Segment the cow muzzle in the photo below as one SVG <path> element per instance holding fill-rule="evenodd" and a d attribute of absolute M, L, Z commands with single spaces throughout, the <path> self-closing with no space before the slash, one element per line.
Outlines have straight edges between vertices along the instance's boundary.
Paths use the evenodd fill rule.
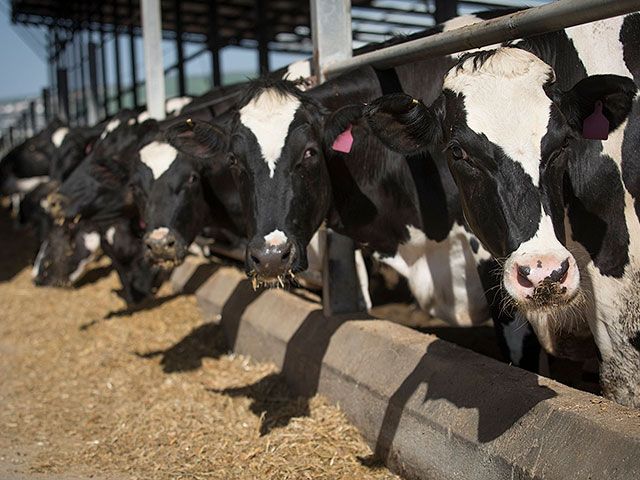
<path fill-rule="evenodd" d="M 260 285 L 284 287 L 285 283 L 295 277 L 293 265 L 296 252 L 295 246 L 290 240 L 286 239 L 278 242 L 266 241 L 263 239 L 255 239 L 247 246 L 246 257 L 247 273 L 252 278 L 254 289 Z"/>
<path fill-rule="evenodd" d="M 580 276 L 578 267 L 574 258 L 567 250 L 541 254 L 532 253 L 517 255 L 507 261 L 505 265 L 504 278 L 504 286 L 509 294 L 519 307 L 529 310 L 554 308 L 569 304 L 576 298 L 580 288 Z"/>
<path fill-rule="evenodd" d="M 171 268 L 182 262 L 184 258 L 185 249 L 178 237 L 169 229 L 164 227 L 154 229 L 152 232 L 146 234 L 143 240 L 146 248 L 145 253 L 147 258 L 154 264 L 163 268 Z"/>

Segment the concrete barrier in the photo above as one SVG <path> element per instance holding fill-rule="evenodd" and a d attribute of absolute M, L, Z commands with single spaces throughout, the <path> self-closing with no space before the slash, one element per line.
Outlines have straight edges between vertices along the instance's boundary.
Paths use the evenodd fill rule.
<path fill-rule="evenodd" d="M 319 304 L 283 290 L 254 291 L 242 272 L 222 266 L 196 292 L 197 301 L 206 319 L 220 322 L 229 344 L 236 352 L 249 355 L 258 361 L 270 361 L 276 364 L 294 391 L 306 397 L 319 392 L 342 409 L 374 450 L 391 469 L 409 479 L 487 479 L 640 479 L 640 411 L 623 407 L 599 397 L 575 390 L 553 381 L 496 361 L 439 339 L 384 320 L 325 317 Z"/>

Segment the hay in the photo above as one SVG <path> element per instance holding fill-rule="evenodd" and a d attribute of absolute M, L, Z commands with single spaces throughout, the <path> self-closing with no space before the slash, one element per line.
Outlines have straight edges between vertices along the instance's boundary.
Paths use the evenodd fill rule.
<path fill-rule="evenodd" d="M 113 290 L 120 288 L 115 272 L 73 291 L 32 287 L 27 263 L 33 243 L 26 234 L 11 232 L 4 211 L 0 220 L 1 259 L 0 318 L 0 463 L 29 474 L 96 475 L 107 478 L 150 479 L 386 479 L 399 478 L 370 460 L 371 452 L 354 427 L 348 424 L 343 413 L 319 396 L 309 399 L 292 397 L 273 365 L 255 363 L 248 357 L 226 353 L 220 330 L 213 324 L 204 324 L 192 296 L 172 296 L 165 285 L 155 300 L 139 311 L 129 313 Z"/>

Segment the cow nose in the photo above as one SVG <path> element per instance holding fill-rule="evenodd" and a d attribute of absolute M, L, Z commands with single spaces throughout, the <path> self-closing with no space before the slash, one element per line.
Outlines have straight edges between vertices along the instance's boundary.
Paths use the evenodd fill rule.
<path fill-rule="evenodd" d="M 258 276 L 266 278 L 274 278 L 286 274 L 292 262 L 293 244 L 287 240 L 276 244 L 272 243 L 250 244 L 247 249 L 247 262 L 250 270 L 253 270 Z"/>
<path fill-rule="evenodd" d="M 45 210 L 54 218 L 64 218 L 64 211 L 67 204 L 68 200 L 64 195 L 57 193 L 52 193 L 47 196 L 45 204 Z"/>
<path fill-rule="evenodd" d="M 153 258 L 159 260 L 173 260 L 176 258 L 177 246 L 177 241 L 175 236 L 168 228 L 159 228 L 154 230 L 145 236 L 144 240 L 147 250 L 147 254 Z"/>
<path fill-rule="evenodd" d="M 578 268 L 572 256 L 566 257 L 550 254 L 545 255 L 531 255 L 518 258 L 508 275 L 507 281 L 510 292 L 519 302 L 532 303 L 537 306 L 552 306 L 558 303 L 563 303 L 571 299 L 577 292 L 579 285 L 579 275 Z"/>

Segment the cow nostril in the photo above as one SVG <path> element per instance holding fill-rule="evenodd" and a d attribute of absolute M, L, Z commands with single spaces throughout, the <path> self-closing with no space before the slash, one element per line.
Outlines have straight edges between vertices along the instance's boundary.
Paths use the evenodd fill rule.
<path fill-rule="evenodd" d="M 518 282 L 522 287 L 527 288 L 533 288 L 533 284 L 528 278 L 531 272 L 530 267 L 525 265 L 517 266 L 518 275 L 517 276 Z"/>
<path fill-rule="evenodd" d="M 173 247 L 175 244 L 175 240 L 173 239 L 169 239 L 167 242 L 167 246 L 169 247 Z"/>
<path fill-rule="evenodd" d="M 291 251 L 290 247 L 287 251 L 282 254 L 282 260 L 288 260 L 290 256 L 291 252 Z"/>
<path fill-rule="evenodd" d="M 261 263 L 257 257 L 253 255 L 250 256 L 252 261 L 255 265 L 259 265 Z"/>

